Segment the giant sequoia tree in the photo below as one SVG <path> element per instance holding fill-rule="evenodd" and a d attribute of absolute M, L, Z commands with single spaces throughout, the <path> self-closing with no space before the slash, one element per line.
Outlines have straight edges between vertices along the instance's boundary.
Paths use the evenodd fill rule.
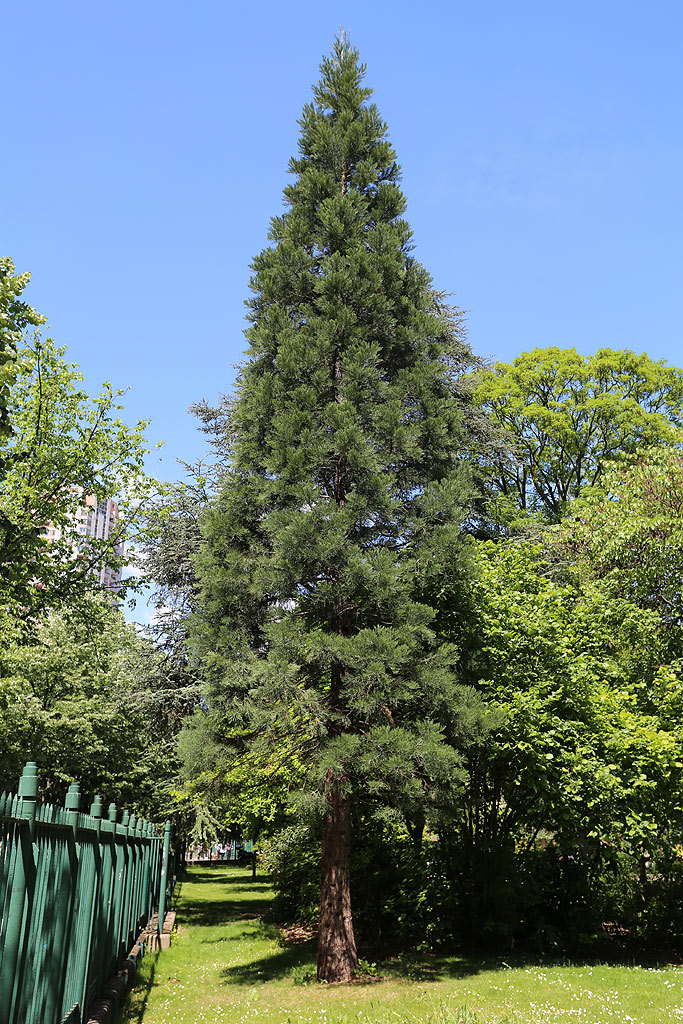
<path fill-rule="evenodd" d="M 342 36 L 321 66 L 322 76 L 300 120 L 299 154 L 289 164 L 295 179 L 284 191 L 286 211 L 271 222 L 270 243 L 253 262 L 248 360 L 241 371 L 230 424 L 230 467 L 204 519 L 194 640 L 212 681 L 206 700 L 216 729 L 261 750 L 274 749 L 273 765 L 289 754 L 308 766 L 309 789 L 318 795 L 323 818 L 318 974 L 322 980 L 348 981 L 357 965 L 349 887 L 349 854 L 355 798 L 393 806 L 423 822 L 424 804 L 444 791 L 458 775 L 458 760 L 439 725 L 458 703 L 453 651 L 435 640 L 432 608 L 418 597 L 423 573 L 446 543 L 456 543 L 469 487 L 462 459 L 465 412 L 457 381 L 471 359 L 455 317 L 432 289 L 429 276 L 414 258 L 395 154 L 376 106 L 371 104 L 356 50 Z"/>

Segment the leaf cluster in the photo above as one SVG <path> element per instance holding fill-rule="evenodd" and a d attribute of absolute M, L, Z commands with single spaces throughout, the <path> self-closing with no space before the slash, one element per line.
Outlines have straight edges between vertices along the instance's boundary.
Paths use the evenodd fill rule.
<path fill-rule="evenodd" d="M 475 371 L 476 395 L 496 425 L 508 432 L 511 450 L 507 458 L 494 458 L 490 463 L 493 491 L 523 511 L 539 515 L 544 521 L 557 522 L 570 501 L 578 497 L 585 486 L 597 486 L 607 465 L 643 448 L 670 444 L 682 423 L 683 371 L 629 350 L 601 349 L 585 358 L 574 349 L 551 347 L 521 354 L 511 364 L 497 363 L 491 368 Z"/>

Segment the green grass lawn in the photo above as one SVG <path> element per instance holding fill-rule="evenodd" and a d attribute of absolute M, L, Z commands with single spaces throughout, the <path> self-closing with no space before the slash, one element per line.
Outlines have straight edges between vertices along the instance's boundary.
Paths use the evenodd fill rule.
<path fill-rule="evenodd" d="M 183 883 L 177 900 L 178 932 L 169 951 L 145 957 L 121 1018 L 131 1024 L 245 1024 L 252 1021 L 267 1024 L 391 1024 L 562 1024 L 569 1021 L 584 1024 L 666 1024 L 683 1021 L 683 966 L 564 965 L 417 955 L 379 965 L 380 978 L 343 987 L 298 983 L 315 962 L 312 943 L 285 944 L 277 928 L 261 920 L 273 894 L 265 881 L 252 882 L 249 870 L 234 868 L 194 868 Z"/>

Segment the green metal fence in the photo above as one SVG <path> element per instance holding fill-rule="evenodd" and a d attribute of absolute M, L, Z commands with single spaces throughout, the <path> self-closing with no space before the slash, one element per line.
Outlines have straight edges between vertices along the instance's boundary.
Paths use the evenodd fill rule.
<path fill-rule="evenodd" d="M 77 783 L 70 786 L 64 808 L 37 802 L 38 774 L 35 762 L 26 764 L 16 796 L 4 793 L 0 798 L 0 1024 L 80 1024 L 89 1005 L 102 990 L 158 907 L 161 922 L 172 884 L 168 869 L 170 825 L 160 834 L 156 826 L 124 811 L 119 822 L 116 806 L 111 803 L 104 817 L 101 797 L 95 797 L 88 814 L 79 811 L 80 795 Z"/>

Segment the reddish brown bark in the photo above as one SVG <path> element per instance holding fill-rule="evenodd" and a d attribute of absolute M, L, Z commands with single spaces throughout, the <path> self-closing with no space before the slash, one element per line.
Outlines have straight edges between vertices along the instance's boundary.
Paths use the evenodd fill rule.
<path fill-rule="evenodd" d="M 348 982 L 353 978 L 358 962 L 352 921 L 350 887 L 350 858 L 351 822 L 349 797 L 333 789 L 329 796 L 329 807 L 323 825 L 322 848 L 322 868 L 318 941 L 317 975 L 319 980 L 330 982 Z"/>

